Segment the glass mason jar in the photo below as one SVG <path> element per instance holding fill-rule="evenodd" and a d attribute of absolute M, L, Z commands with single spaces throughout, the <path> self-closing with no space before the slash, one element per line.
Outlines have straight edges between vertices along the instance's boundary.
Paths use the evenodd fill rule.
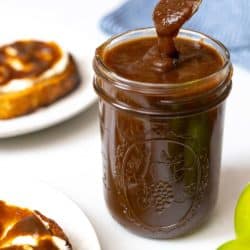
<path fill-rule="evenodd" d="M 232 84 L 232 67 L 228 50 L 219 42 L 203 34 L 187 30 L 181 30 L 178 36 L 202 42 L 212 47 L 220 54 L 224 61 L 224 65 L 221 69 L 206 77 L 191 82 L 157 84 L 138 82 L 126 79 L 113 72 L 104 63 L 104 53 L 114 46 L 131 39 L 156 36 L 155 28 L 147 28 L 128 32 L 110 39 L 97 49 L 93 64 L 95 72 L 94 87 L 99 97 L 100 125 L 101 129 L 105 195 L 106 201 L 112 216 L 129 230 L 146 237 L 164 239 L 176 237 L 191 232 L 208 219 L 215 205 L 217 198 L 220 172 L 225 101 L 230 92 Z"/>

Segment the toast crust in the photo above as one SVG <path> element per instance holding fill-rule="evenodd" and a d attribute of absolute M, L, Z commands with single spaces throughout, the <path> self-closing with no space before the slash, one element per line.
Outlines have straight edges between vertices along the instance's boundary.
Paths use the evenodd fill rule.
<path fill-rule="evenodd" d="M 70 250 L 72 247 L 67 236 L 66 236 L 64 232 L 58 224 L 53 220 L 48 218 L 38 211 L 34 211 L 35 215 L 37 216 L 41 219 L 48 224 L 49 231 L 50 231 L 52 236 L 55 236 L 65 241 Z"/>

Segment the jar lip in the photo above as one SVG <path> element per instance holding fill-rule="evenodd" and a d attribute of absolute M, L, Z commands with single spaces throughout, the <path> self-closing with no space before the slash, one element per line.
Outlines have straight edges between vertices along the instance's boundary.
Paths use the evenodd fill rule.
<path fill-rule="evenodd" d="M 198 35 L 202 38 L 208 39 L 218 45 L 224 51 L 225 55 L 225 61 L 222 67 L 218 69 L 218 70 L 207 76 L 197 79 L 191 81 L 187 81 L 182 83 L 172 83 L 170 82 L 157 84 L 152 82 L 145 82 L 137 81 L 125 78 L 112 71 L 105 63 L 103 59 L 98 52 L 98 50 L 103 48 L 107 46 L 117 39 L 124 36 L 135 33 L 139 32 L 148 31 L 155 32 L 155 27 L 148 27 L 146 28 L 141 28 L 127 31 L 123 33 L 114 36 L 109 39 L 100 46 L 98 47 L 96 51 L 94 65 L 95 63 L 99 70 L 101 69 L 101 73 L 119 87 L 123 89 L 130 89 L 131 87 L 136 89 L 140 89 L 143 87 L 154 89 L 160 88 L 169 89 L 177 89 L 190 86 L 195 84 L 201 81 L 205 81 L 212 77 L 214 77 L 222 72 L 226 69 L 232 67 L 231 63 L 229 50 L 226 48 L 224 44 L 208 35 L 204 34 L 205 33 L 195 31 L 190 29 L 180 29 L 179 35 L 181 32 L 192 35 Z"/>

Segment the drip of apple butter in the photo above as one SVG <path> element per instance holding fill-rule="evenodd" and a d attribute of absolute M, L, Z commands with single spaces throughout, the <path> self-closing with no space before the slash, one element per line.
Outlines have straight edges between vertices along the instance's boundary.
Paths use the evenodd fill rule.
<path fill-rule="evenodd" d="M 174 42 L 174 38 L 178 34 L 179 30 L 186 21 L 190 19 L 194 12 L 197 10 L 201 0 L 161 0 L 156 6 L 153 14 L 153 18 L 158 36 L 158 45 L 160 53 L 163 58 L 169 57 L 172 58 L 177 56 L 178 52 L 175 46 Z"/>
<path fill-rule="evenodd" d="M 153 14 L 153 18 L 155 26 L 158 36 L 158 40 L 156 45 L 146 53 L 143 63 L 146 64 L 156 71 L 168 71 L 174 68 L 179 62 L 179 52 L 176 47 L 174 39 L 177 35 L 180 29 L 185 22 L 190 19 L 194 12 L 197 10 L 201 0 L 161 0 L 156 6 Z"/>

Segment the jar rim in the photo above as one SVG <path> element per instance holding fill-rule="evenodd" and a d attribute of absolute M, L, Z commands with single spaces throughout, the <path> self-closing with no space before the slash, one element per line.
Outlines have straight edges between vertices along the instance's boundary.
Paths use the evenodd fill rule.
<path fill-rule="evenodd" d="M 189 35 L 198 35 L 202 39 L 207 39 L 211 41 L 220 47 L 223 51 L 225 55 L 224 62 L 223 66 L 216 71 L 204 77 L 193 80 L 180 83 L 172 83 L 170 82 L 157 84 L 152 82 L 137 81 L 125 78 L 114 72 L 106 65 L 103 58 L 100 54 L 100 50 L 101 51 L 110 45 L 116 40 L 123 37 L 128 35 L 132 35 L 141 32 L 156 32 L 154 27 L 149 27 L 145 28 L 141 28 L 128 31 L 114 36 L 109 39 L 96 49 L 94 61 L 94 68 L 96 69 L 103 75 L 114 83 L 118 87 L 125 90 L 135 89 L 139 90 L 143 87 L 153 90 L 161 89 L 176 90 L 181 88 L 185 88 L 196 84 L 199 82 L 205 82 L 212 77 L 215 77 L 216 75 L 221 73 L 228 68 L 232 67 L 229 50 L 225 46 L 224 44 L 212 37 L 201 32 L 199 32 L 189 29 L 181 29 L 178 36 L 182 33 Z"/>

